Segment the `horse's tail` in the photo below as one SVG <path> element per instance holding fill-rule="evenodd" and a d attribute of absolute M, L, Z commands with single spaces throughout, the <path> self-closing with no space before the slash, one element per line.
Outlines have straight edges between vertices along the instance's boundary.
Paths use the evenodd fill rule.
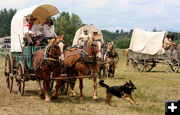
<path fill-rule="evenodd" d="M 100 80 L 99 85 L 106 88 L 107 89 L 110 87 L 108 85 L 104 83 L 104 80 Z"/>

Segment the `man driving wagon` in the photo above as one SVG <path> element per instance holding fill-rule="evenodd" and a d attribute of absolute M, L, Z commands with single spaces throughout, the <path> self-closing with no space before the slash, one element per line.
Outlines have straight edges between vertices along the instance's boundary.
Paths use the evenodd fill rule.
<path fill-rule="evenodd" d="M 56 36 L 54 28 L 54 25 L 51 17 L 49 16 L 47 17 L 45 22 L 42 24 L 35 24 L 35 21 L 40 19 L 31 16 L 29 17 L 26 18 L 26 19 L 28 23 L 26 24 L 25 24 L 24 28 L 25 40 L 27 40 L 27 44 L 26 42 L 25 45 L 30 46 L 35 45 L 33 46 L 38 46 L 46 44 L 48 44 L 48 41 L 52 39 L 54 36 L 54 35 Z"/>

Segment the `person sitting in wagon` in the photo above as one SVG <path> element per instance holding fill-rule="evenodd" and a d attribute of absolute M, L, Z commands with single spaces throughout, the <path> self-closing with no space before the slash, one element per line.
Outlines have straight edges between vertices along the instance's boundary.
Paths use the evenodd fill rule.
<path fill-rule="evenodd" d="M 32 15 L 31 17 L 27 17 L 26 19 L 28 23 L 26 25 L 25 23 L 24 29 L 24 33 L 26 38 L 28 42 L 28 46 L 31 45 L 33 45 L 33 41 L 31 37 L 31 35 L 34 35 L 35 34 L 32 30 L 34 22 L 36 19 L 36 17 L 35 19 Z"/>
<path fill-rule="evenodd" d="M 43 35 L 41 31 L 40 30 L 40 26 L 36 24 L 33 23 L 38 19 L 32 16 L 31 16 L 25 20 L 29 21 L 27 22 L 29 23 L 25 24 L 24 31 L 25 37 L 27 38 L 28 44 L 25 44 L 29 46 L 29 45 L 32 46 L 33 45 L 38 46 L 40 44 L 38 39 L 43 37 Z"/>
<path fill-rule="evenodd" d="M 83 48 L 83 47 L 86 43 L 90 37 L 90 36 L 87 29 L 84 29 L 82 34 L 78 37 L 76 38 L 78 39 L 74 39 L 73 44 L 72 46 L 75 47 Z"/>
<path fill-rule="evenodd" d="M 173 49 L 175 47 L 175 43 L 171 40 L 173 39 L 171 37 L 168 33 L 164 39 L 163 44 L 163 48 L 166 50 Z"/>
<path fill-rule="evenodd" d="M 54 28 L 54 24 L 51 17 L 47 17 L 46 20 L 43 25 L 43 33 L 45 38 L 41 41 L 47 44 L 49 40 L 52 40 L 50 39 L 54 38 L 54 34 L 56 37 L 56 34 Z"/>

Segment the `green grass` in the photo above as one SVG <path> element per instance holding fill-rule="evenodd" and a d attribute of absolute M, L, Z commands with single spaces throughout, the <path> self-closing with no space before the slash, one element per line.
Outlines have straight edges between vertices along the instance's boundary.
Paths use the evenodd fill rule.
<path fill-rule="evenodd" d="M 176 100 L 180 99 L 180 84 L 179 86 L 180 78 L 180 73 L 165 73 L 162 69 L 161 64 L 154 68 L 153 68 L 152 72 L 142 72 L 144 73 L 136 72 L 132 72 L 128 70 L 125 64 L 125 57 L 121 54 L 123 54 L 121 50 L 117 50 L 120 56 L 120 59 L 117 67 L 114 79 L 107 78 L 103 77 L 106 83 L 110 85 L 110 86 L 115 85 L 122 85 L 127 81 L 132 80 L 135 85 L 136 85 L 137 89 L 133 94 L 133 96 L 140 105 L 131 105 L 130 103 L 116 97 L 113 97 L 111 102 L 112 106 L 106 105 L 105 102 L 105 89 L 99 86 L 98 87 L 98 95 L 99 99 L 96 103 L 92 101 L 93 89 L 93 79 L 84 79 L 84 90 L 83 88 L 84 100 L 82 104 L 78 98 L 72 98 L 68 96 L 63 96 L 59 95 L 58 99 L 55 100 L 50 103 L 47 103 L 42 99 L 37 96 L 37 85 L 35 81 L 30 81 L 26 82 L 25 89 L 25 94 L 21 97 L 17 92 L 16 82 L 14 80 L 13 92 L 9 93 L 6 87 L 4 73 L 3 75 L 4 67 L 4 62 L 5 58 L 1 57 L 0 60 L 0 115 L 32 115 L 165 115 L 165 100 Z M 79 95 L 79 83 L 77 79 L 75 90 Z"/>

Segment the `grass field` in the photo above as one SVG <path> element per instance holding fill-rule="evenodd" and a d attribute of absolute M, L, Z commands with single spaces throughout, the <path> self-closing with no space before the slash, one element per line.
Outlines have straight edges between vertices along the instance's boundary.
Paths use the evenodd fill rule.
<path fill-rule="evenodd" d="M 36 82 L 32 81 L 26 82 L 25 89 L 25 94 L 21 97 L 17 92 L 16 84 L 14 81 L 13 92 L 9 93 L 6 87 L 4 73 L 3 75 L 4 67 L 4 62 L 5 58 L 0 57 L 0 115 L 165 115 L 165 100 L 176 100 L 180 99 L 180 73 L 165 73 L 162 69 L 161 63 L 150 72 L 143 73 L 137 72 L 132 72 L 128 70 L 125 64 L 125 58 L 122 54 L 122 51 L 118 51 L 120 58 L 116 71 L 114 79 L 106 78 L 102 78 L 110 85 L 122 85 L 127 81 L 132 80 L 135 85 L 136 85 L 137 89 L 133 94 L 133 96 L 140 105 L 131 105 L 130 103 L 116 97 L 113 97 L 111 102 L 112 106 L 106 105 L 105 102 L 105 89 L 99 86 L 98 87 L 98 95 L 99 99 L 96 103 L 92 101 L 93 87 L 93 83 L 92 79 L 84 79 L 84 90 L 83 88 L 84 99 L 83 103 L 80 103 L 79 98 L 72 98 L 68 96 L 63 96 L 59 95 L 58 99 L 55 100 L 49 103 L 44 102 L 44 100 L 37 96 L 37 86 Z M 77 80 L 75 91 L 79 94 L 79 84 Z"/>

